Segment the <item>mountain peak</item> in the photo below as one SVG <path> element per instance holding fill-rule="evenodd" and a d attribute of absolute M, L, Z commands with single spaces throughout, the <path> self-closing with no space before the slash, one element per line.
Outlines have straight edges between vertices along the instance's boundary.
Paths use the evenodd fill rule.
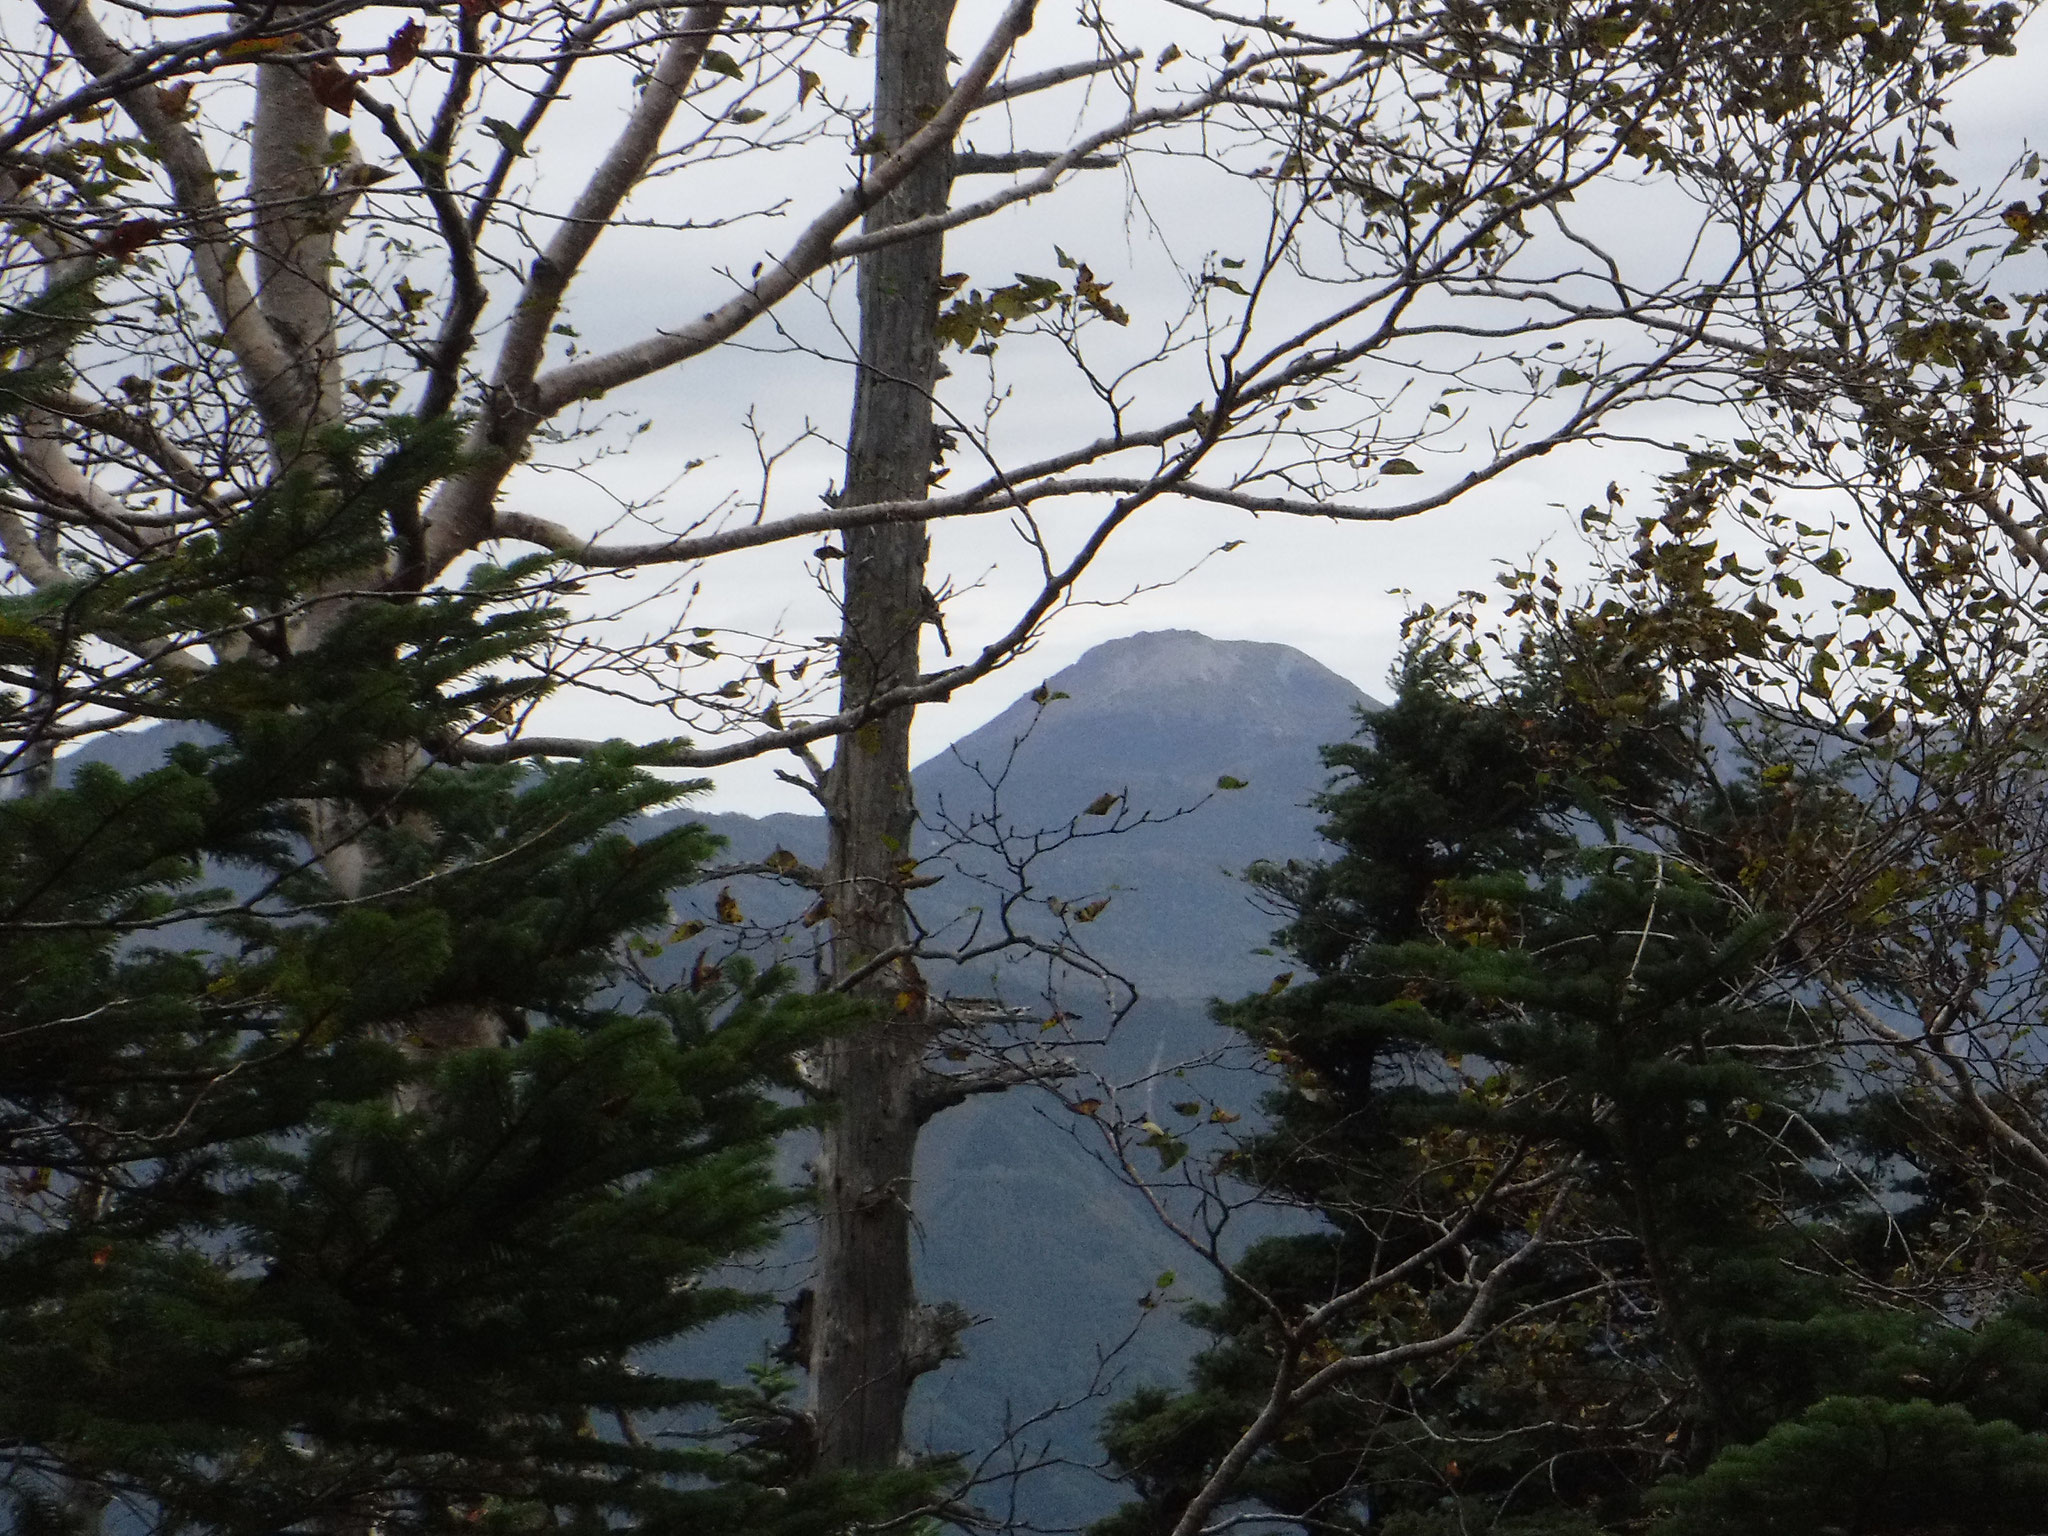
<path fill-rule="evenodd" d="M 1320 739 L 1350 735 L 1352 712 L 1373 703 L 1355 685 L 1296 648 L 1279 643 L 1217 639 L 1188 629 L 1140 632 L 1098 644 L 1045 682 L 1050 693 L 1067 695 L 1048 710 L 1047 723 L 1113 720 L 1124 723 L 1204 720 L 1213 728 L 1223 724 L 1238 739 L 1297 735 L 1308 721 L 1331 734 Z M 1008 742 L 1037 709 L 1028 699 L 1020 701 L 958 746 L 970 749 Z"/>
<path fill-rule="evenodd" d="M 1255 679 L 1262 682 L 1307 676 L 1348 691 L 1351 685 L 1301 651 L 1280 643 L 1217 639 L 1192 630 L 1160 630 L 1139 633 L 1107 641 L 1092 648 L 1059 676 L 1128 693 L 1190 685 L 1227 686 Z"/>

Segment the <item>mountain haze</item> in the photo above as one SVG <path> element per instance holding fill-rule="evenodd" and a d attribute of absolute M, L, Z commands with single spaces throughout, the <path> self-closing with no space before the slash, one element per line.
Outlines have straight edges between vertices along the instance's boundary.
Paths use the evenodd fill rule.
<path fill-rule="evenodd" d="M 923 867 L 943 879 L 917 896 L 921 916 L 936 928 L 963 905 L 991 904 L 1005 880 L 991 841 L 1022 849 L 1035 837 L 1055 845 L 1029 865 L 1030 901 L 1110 902 L 1078 935 L 1092 955 L 1135 984 L 1142 998 L 1107 1045 L 1081 1055 L 1090 1068 L 1119 1081 L 1215 1051 L 1225 1038 L 1206 1018 L 1206 1001 L 1263 987 L 1281 962 L 1262 954 L 1276 921 L 1255 903 L 1240 874 L 1253 860 L 1313 856 L 1319 846 L 1310 801 L 1325 782 L 1318 747 L 1353 735 L 1370 700 L 1347 681 L 1294 648 L 1164 630 L 1103 643 L 915 771 Z M 914 1200 L 921 1236 L 917 1279 L 922 1300 L 958 1302 L 980 1321 L 965 1336 L 967 1357 L 924 1379 L 913 1402 L 912 1442 L 961 1451 L 991 1445 L 1009 1425 L 1060 1401 L 1077 1405 L 1025 1439 L 1075 1463 L 1095 1460 L 1094 1425 L 1103 1405 L 1138 1380 L 1176 1378 L 1195 1340 L 1171 1312 L 1139 1305 L 1163 1271 L 1176 1271 L 1178 1292 L 1204 1294 L 1206 1277 L 1140 1199 L 1096 1159 L 1082 1123 L 1044 1092 L 1018 1090 L 942 1112 L 921 1140 Z M 780 847 L 815 865 L 826 851 L 821 817 L 748 817 L 690 812 L 726 837 L 732 863 L 758 862 Z M 1077 1464 L 1038 1475 L 1019 1487 L 1020 1510 L 1041 1525 L 1078 1524 L 1106 1512 L 1116 1494 Z M 1029 1005 L 1045 987 L 1045 966 L 985 962 L 961 976 L 926 967 L 936 990 L 988 994 Z M 795 918 L 811 894 L 759 878 L 730 881 L 751 925 L 770 930 Z M 1087 986 L 1069 984 L 1058 1003 L 1083 1015 L 1085 1035 L 1100 1016 Z M 1025 906 L 1019 924 L 1049 937 L 1059 925 L 1044 905 Z M 1109 1366 L 1116 1387 L 1089 1398 L 1102 1358 L 1136 1328 Z M 716 885 L 677 905 L 712 921 Z M 1120 798 L 1108 816 L 1084 814 L 1105 793 Z M 802 1254 L 790 1252 L 787 1274 L 801 1276 Z"/>
<path fill-rule="evenodd" d="M 1151 998 L 1197 1002 L 1250 989 L 1271 977 L 1271 963 L 1252 951 L 1267 944 L 1273 924 L 1238 877 L 1253 860 L 1312 854 L 1317 817 L 1307 804 L 1324 783 L 1317 747 L 1353 735 L 1368 697 L 1298 649 L 1271 643 L 1215 640 L 1188 630 L 1142 633 L 1100 645 L 914 771 L 926 873 L 946 877 L 919 897 L 919 911 L 936 927 L 962 906 L 990 903 L 1007 883 L 988 843 L 999 839 L 1013 851 L 1070 828 L 1077 836 L 1034 860 L 1027 876 L 1033 898 L 1055 897 L 1072 905 L 1107 897 L 1110 903 L 1080 935 L 1089 950 Z M 733 863 L 756 862 L 780 847 L 815 865 L 825 855 L 822 819 L 786 814 L 757 818 L 690 811 L 727 838 Z M 806 898 L 758 883 L 736 887 L 750 916 L 769 924 L 794 916 Z M 1084 810 L 1106 793 L 1121 797 L 1109 816 L 1089 817 Z M 1040 907 L 1037 932 L 1058 927 Z M 711 892 L 692 909 L 708 920 Z M 964 833 L 975 843 L 945 850 Z M 1246 787 L 1218 789 L 1226 776 Z"/>

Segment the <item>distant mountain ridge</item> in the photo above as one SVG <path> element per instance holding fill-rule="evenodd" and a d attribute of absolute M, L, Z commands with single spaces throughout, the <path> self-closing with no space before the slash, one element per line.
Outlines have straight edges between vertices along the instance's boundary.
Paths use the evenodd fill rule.
<path fill-rule="evenodd" d="M 1248 990 L 1266 980 L 1271 965 L 1256 954 L 1274 925 L 1238 876 L 1252 861 L 1312 855 L 1318 817 L 1308 805 L 1326 779 L 1317 748 L 1354 735 L 1371 700 L 1345 679 L 1294 648 L 1173 630 L 1143 633 L 1103 643 L 913 772 L 922 825 L 914 853 L 930 858 L 961 832 L 1020 848 L 1035 836 L 1070 827 L 1080 836 L 1035 859 L 1028 877 L 1034 891 L 1079 904 L 1107 896 L 1110 902 L 1085 931 L 1086 946 L 1150 997 L 1195 1002 Z M 726 838 L 733 862 L 759 861 L 781 847 L 814 864 L 825 854 L 822 817 L 783 814 L 757 818 L 691 809 L 669 816 L 702 821 Z M 961 848 L 926 867 L 946 878 L 920 896 L 920 911 L 936 924 L 952 908 L 990 899 L 1001 861 L 983 846 Z M 769 922 L 793 916 L 801 897 L 763 889 L 743 894 L 749 913 Z M 1107 817 L 1083 814 L 1103 794 L 1120 797 Z M 708 920 L 712 892 L 691 909 Z M 1225 778 L 1245 787 L 1219 790 Z"/>
<path fill-rule="evenodd" d="M 1326 782 L 1319 747 L 1355 735 L 1371 700 L 1338 674 L 1284 644 L 1217 640 L 1189 631 L 1156 631 L 1103 643 L 914 771 L 922 824 L 913 853 L 927 857 L 961 831 L 1023 847 L 1049 830 L 1081 832 L 1030 864 L 1031 895 L 1082 903 L 1109 897 L 1098 918 L 1075 930 L 1092 954 L 1135 983 L 1145 999 L 1087 1064 L 1121 1080 L 1214 1050 L 1226 1037 L 1206 1019 L 1206 1001 L 1260 989 L 1284 963 L 1262 954 L 1277 920 L 1258 906 L 1240 874 L 1254 860 L 1315 856 L 1319 846 L 1311 801 Z M 1196 1340 L 1168 1310 L 1148 1311 L 1140 1302 L 1164 1271 L 1177 1271 L 1182 1294 L 1206 1294 L 1207 1276 L 1134 1193 L 1095 1159 L 1073 1118 L 1042 1092 L 1022 1090 L 949 1109 L 930 1124 L 920 1144 L 914 1204 L 919 1220 L 918 1288 L 924 1300 L 953 1300 L 984 1321 L 966 1335 L 967 1357 L 923 1379 L 913 1400 L 912 1442 L 965 1451 L 988 1447 L 1006 1426 L 1061 1401 L 1079 1406 L 1037 1431 L 1031 1442 L 1071 1464 L 1032 1477 L 1019 1491 L 1019 1512 L 1042 1527 L 1078 1526 L 1107 1512 L 1117 1494 L 1089 1473 L 1098 1410 L 1136 1381 L 1176 1378 Z M 760 862 L 780 847 L 815 866 L 825 855 L 822 817 L 782 814 L 756 818 L 691 810 L 670 816 L 702 820 L 727 839 L 730 863 Z M 958 907 L 991 900 L 1004 871 L 984 840 L 920 867 L 944 877 L 916 898 L 922 916 L 936 928 Z M 988 963 L 964 977 L 926 968 L 935 989 L 1031 1002 L 1045 982 L 1044 963 Z M 764 879 L 729 881 L 751 925 L 789 924 L 811 895 Z M 678 897 L 678 910 L 714 923 L 717 884 Z M 1089 1396 L 1105 1352 L 1116 1386 Z M 1104 794 L 1119 797 L 1109 816 L 1084 814 Z M 801 1283 L 802 1253 L 782 1254 L 793 1283 Z M 1043 932 L 1057 925 L 1042 905 L 1026 914 Z M 1075 985 L 1061 1003 L 1087 1011 L 1086 989 Z"/>

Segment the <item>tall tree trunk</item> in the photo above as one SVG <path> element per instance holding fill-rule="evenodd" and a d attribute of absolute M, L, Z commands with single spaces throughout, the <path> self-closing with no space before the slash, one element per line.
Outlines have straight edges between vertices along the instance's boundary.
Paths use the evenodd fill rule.
<path fill-rule="evenodd" d="M 274 424 L 273 451 L 280 465 L 297 462 L 311 435 L 343 418 L 341 371 L 332 286 L 335 235 L 329 214 L 332 147 L 328 135 L 330 118 L 303 68 L 268 62 L 258 67 L 258 87 L 250 141 L 250 177 L 258 216 L 253 231 L 258 309 L 291 357 L 291 422 Z"/>
<path fill-rule="evenodd" d="M 822 1089 L 833 1105 L 817 1165 L 821 1210 L 811 1318 L 811 1388 L 821 1465 L 828 1468 L 885 1467 L 898 1461 L 912 1373 L 911 1178 L 918 1123 L 915 1100 L 927 1035 L 927 997 L 914 965 L 906 959 L 882 966 L 858 989 L 877 1003 L 876 1022 L 829 1043 L 819 1064 Z M 859 262 L 860 346 L 845 491 L 848 504 L 925 496 L 934 459 L 935 326 L 944 241 L 935 236 L 883 248 Z M 910 781 L 910 708 L 881 717 L 839 742 L 826 787 L 832 835 L 826 889 L 832 912 L 828 973 L 847 978 L 907 937 L 903 882 L 915 817 Z M 840 658 L 842 702 L 852 708 L 918 675 L 929 540 L 922 523 L 847 531 Z M 914 133 L 948 94 L 946 38 L 955 0 L 879 0 L 875 134 L 891 149 Z M 950 194 L 950 156 L 939 153 L 869 214 L 867 228 L 884 227 L 943 210 Z"/>

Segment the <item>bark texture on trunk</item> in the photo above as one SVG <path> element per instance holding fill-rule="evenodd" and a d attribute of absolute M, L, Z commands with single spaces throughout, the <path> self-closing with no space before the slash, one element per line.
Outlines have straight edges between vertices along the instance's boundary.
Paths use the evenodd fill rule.
<path fill-rule="evenodd" d="M 877 1022 L 829 1043 L 819 1061 L 820 1086 L 834 1107 L 816 1163 L 821 1202 L 811 1333 L 811 1396 L 821 1464 L 827 1468 L 886 1467 L 899 1460 L 906 1400 L 917 1364 L 909 1348 L 913 1311 L 910 1194 L 918 1120 L 915 1101 L 927 1032 L 927 997 L 914 965 L 905 960 L 884 965 L 859 988 L 879 1005 Z M 859 262 L 860 350 L 845 488 L 850 503 L 923 497 L 934 458 L 935 323 L 943 252 L 941 236 L 879 249 Z M 826 786 L 832 836 L 825 891 L 833 916 L 827 963 L 832 977 L 847 977 L 901 943 L 907 934 L 902 885 L 915 817 L 909 774 L 911 711 L 904 708 L 840 740 Z M 842 705 L 856 706 L 918 674 L 928 543 L 923 524 L 847 531 L 840 656 Z M 948 95 L 946 38 L 954 0 L 880 0 L 876 41 L 876 148 L 900 146 Z M 867 228 L 880 228 L 944 210 L 950 189 L 950 157 L 937 154 L 868 215 Z"/>
<path fill-rule="evenodd" d="M 332 289 L 335 235 L 331 220 L 329 116 L 301 68 L 282 64 L 262 64 L 260 69 L 250 144 L 251 193 L 258 213 L 252 235 L 258 283 L 257 307 L 290 356 L 292 430 L 302 437 L 342 419 L 341 374 Z M 272 444 L 282 462 L 290 462 L 302 450 L 300 441 Z"/>

